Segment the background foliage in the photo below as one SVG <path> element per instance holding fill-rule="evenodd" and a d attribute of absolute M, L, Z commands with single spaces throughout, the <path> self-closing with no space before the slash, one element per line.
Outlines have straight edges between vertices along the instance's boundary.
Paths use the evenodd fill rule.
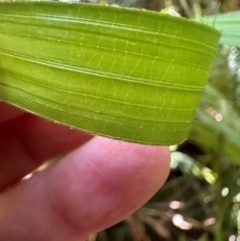
<path fill-rule="evenodd" d="M 226 241 L 240 241 L 240 170 L 239 166 L 240 160 L 240 49 L 234 46 L 221 45 L 210 75 L 198 109 L 194 123 L 189 134 L 188 141 L 178 146 L 171 146 L 172 154 L 171 172 L 166 184 L 148 203 L 134 214 L 122 222 L 98 234 L 92 235 L 88 240 L 109 241 L 187 241 L 197 240 L 202 241 Z M 123 6 L 149 9 L 155 11 L 159 11 L 165 8 L 173 8 L 184 17 L 193 18 L 221 13 L 236 11 L 240 9 L 240 0 L 133 0 L 109 0 L 108 4 L 115 4 Z M 107 3 L 103 0 L 98 2 Z"/>

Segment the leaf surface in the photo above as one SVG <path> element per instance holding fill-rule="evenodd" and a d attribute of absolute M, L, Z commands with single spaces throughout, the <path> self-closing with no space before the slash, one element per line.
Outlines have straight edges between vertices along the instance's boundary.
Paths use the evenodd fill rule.
<path fill-rule="evenodd" d="M 1 3 L 0 2 L 0 99 L 13 104 L 31 112 L 64 124 L 93 133 L 124 140 L 149 144 L 172 144 L 181 142 L 185 140 L 209 72 L 218 44 L 220 33 L 212 28 L 189 20 L 173 17 L 152 12 L 98 5 L 40 2 Z"/>

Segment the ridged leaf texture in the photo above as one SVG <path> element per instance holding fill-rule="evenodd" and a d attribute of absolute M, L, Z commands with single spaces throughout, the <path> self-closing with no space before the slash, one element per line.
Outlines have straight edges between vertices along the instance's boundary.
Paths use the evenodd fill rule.
<path fill-rule="evenodd" d="M 220 33 L 211 27 L 193 21 L 152 12 L 106 6 L 82 4 L 40 2 L 2 3 L 0 5 L 0 99 L 13 104 L 38 115 L 45 117 L 60 123 L 96 134 L 134 142 L 159 145 L 180 143 L 186 139 L 197 106 L 217 49 Z"/>

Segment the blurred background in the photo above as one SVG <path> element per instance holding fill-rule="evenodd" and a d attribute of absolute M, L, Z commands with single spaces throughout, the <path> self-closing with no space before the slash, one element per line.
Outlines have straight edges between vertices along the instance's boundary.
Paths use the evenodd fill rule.
<path fill-rule="evenodd" d="M 122 222 L 98 234 L 93 234 L 88 241 L 211 241 L 240 241 L 240 112 L 240 49 L 234 46 L 221 45 L 212 69 L 193 124 L 187 141 L 177 146 L 171 146 L 171 173 L 165 185 L 148 203 L 131 216 Z M 158 11 L 172 9 L 185 18 L 200 18 L 204 16 L 236 11 L 240 10 L 240 0 L 107 0 L 98 0 L 98 3 L 113 4 L 122 6 L 140 8 Z M 85 2 L 97 2 L 97 0 L 81 0 Z"/>

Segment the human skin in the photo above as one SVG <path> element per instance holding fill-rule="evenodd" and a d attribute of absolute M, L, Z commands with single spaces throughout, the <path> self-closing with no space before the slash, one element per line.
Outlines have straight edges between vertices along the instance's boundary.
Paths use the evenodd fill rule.
<path fill-rule="evenodd" d="M 104 229 L 124 219 L 144 204 L 163 184 L 168 176 L 170 155 L 167 147 L 150 146 L 124 142 L 91 135 L 65 127 L 32 115 L 0 101 L 0 230 L 0 241 L 84 241 L 91 234 Z M 68 153 L 56 164 L 24 181 L 19 181 L 27 174 L 49 159 L 62 153 Z"/>

